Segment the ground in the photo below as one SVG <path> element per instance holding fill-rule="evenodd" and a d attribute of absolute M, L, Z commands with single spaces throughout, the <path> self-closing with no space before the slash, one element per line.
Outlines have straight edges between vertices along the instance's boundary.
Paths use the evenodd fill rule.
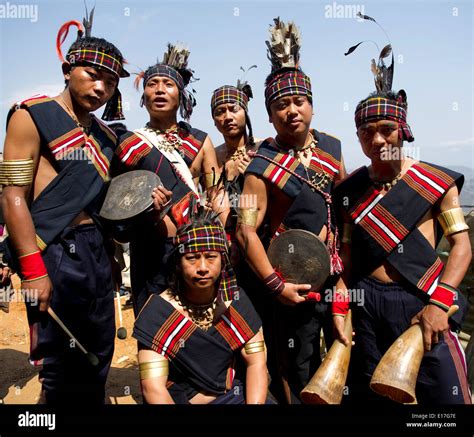
<path fill-rule="evenodd" d="M 34 404 L 38 402 L 40 391 L 40 384 L 38 380 L 38 371 L 28 362 L 29 342 L 29 333 L 25 307 L 24 303 L 11 302 L 9 313 L 0 312 L 0 353 L 1 357 L 0 364 L 0 400 L 7 404 Z M 137 358 L 137 350 L 136 341 L 130 337 L 134 320 L 132 307 L 123 307 L 127 297 L 123 296 L 121 300 L 122 305 L 123 323 L 127 330 L 127 336 L 126 340 L 115 339 L 115 351 L 106 389 L 106 398 L 108 403 L 115 404 L 130 404 L 141 403 L 141 397 L 139 384 Z M 116 319 L 118 329 L 118 315 Z"/>

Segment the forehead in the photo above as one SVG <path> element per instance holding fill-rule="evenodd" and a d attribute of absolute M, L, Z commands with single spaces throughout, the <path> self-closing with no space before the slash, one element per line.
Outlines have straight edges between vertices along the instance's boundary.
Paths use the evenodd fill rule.
<path fill-rule="evenodd" d="M 282 97 L 278 99 L 271 103 L 271 106 L 281 104 L 288 104 L 294 102 L 298 102 L 303 100 L 308 102 L 309 104 L 309 100 L 305 94 L 294 94 L 296 95 L 291 95 Z"/>
<path fill-rule="evenodd" d="M 237 103 L 239 102 L 226 102 L 228 103 L 223 103 L 219 105 L 215 108 L 215 111 L 222 110 L 230 109 L 234 109 L 236 106 L 240 108 L 242 107 Z"/>
<path fill-rule="evenodd" d="M 169 76 L 161 75 L 156 75 L 147 80 L 147 84 L 151 82 L 157 83 L 158 82 L 171 82 L 175 84 L 175 81 L 171 78 Z"/>
<path fill-rule="evenodd" d="M 359 129 L 375 129 L 381 127 L 389 126 L 390 127 L 398 127 L 398 123 L 396 121 L 383 119 L 379 120 L 365 123 L 360 126 Z"/>
<path fill-rule="evenodd" d="M 118 82 L 119 78 L 113 73 L 109 70 L 100 67 L 96 65 L 89 64 L 86 64 L 82 65 L 74 66 L 73 69 L 82 69 L 82 70 L 86 69 L 89 71 L 94 71 L 101 79 L 106 80 L 115 80 Z"/>

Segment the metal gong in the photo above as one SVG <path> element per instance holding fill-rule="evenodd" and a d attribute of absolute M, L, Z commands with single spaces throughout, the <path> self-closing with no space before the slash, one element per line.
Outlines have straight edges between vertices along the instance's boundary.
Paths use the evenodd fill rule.
<path fill-rule="evenodd" d="M 268 249 L 267 255 L 273 267 L 282 275 L 286 282 L 298 284 L 311 284 L 312 288 L 307 291 L 319 291 L 322 287 L 330 273 L 330 260 L 329 253 L 326 246 L 320 238 L 314 234 L 308 231 L 297 229 L 292 229 L 284 232 L 272 240 Z"/>
<path fill-rule="evenodd" d="M 161 185 L 161 181 L 158 175 L 150 171 L 144 170 L 135 170 L 120 175 L 112 179 L 99 215 L 108 220 L 118 221 L 130 219 L 149 209 L 153 205 L 152 193 L 153 189 Z"/>

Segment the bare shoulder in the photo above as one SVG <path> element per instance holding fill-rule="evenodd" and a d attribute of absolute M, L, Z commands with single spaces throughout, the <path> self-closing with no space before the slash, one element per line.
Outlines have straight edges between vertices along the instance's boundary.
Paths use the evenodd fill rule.
<path fill-rule="evenodd" d="M 37 128 L 30 115 L 26 109 L 19 109 L 13 113 L 9 121 L 5 140 L 4 153 L 4 159 L 15 159 L 36 158 L 39 152 L 40 138 Z"/>

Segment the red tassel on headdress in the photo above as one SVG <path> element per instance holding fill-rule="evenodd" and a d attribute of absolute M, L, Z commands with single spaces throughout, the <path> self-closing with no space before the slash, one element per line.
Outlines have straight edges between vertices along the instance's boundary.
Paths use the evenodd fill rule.
<path fill-rule="evenodd" d="M 136 74 L 137 77 L 135 78 L 134 82 L 134 86 L 138 91 L 139 89 L 140 83 L 141 81 L 144 77 L 145 76 L 145 72 L 142 71 L 142 72 Z"/>
<path fill-rule="evenodd" d="M 64 42 L 68 35 L 71 26 L 76 26 L 78 29 L 78 37 L 81 37 L 84 32 L 84 29 L 81 23 L 75 20 L 71 20 L 63 24 L 59 30 L 57 35 L 56 42 L 56 48 L 58 56 L 61 62 L 66 62 L 62 53 L 61 46 Z"/>

